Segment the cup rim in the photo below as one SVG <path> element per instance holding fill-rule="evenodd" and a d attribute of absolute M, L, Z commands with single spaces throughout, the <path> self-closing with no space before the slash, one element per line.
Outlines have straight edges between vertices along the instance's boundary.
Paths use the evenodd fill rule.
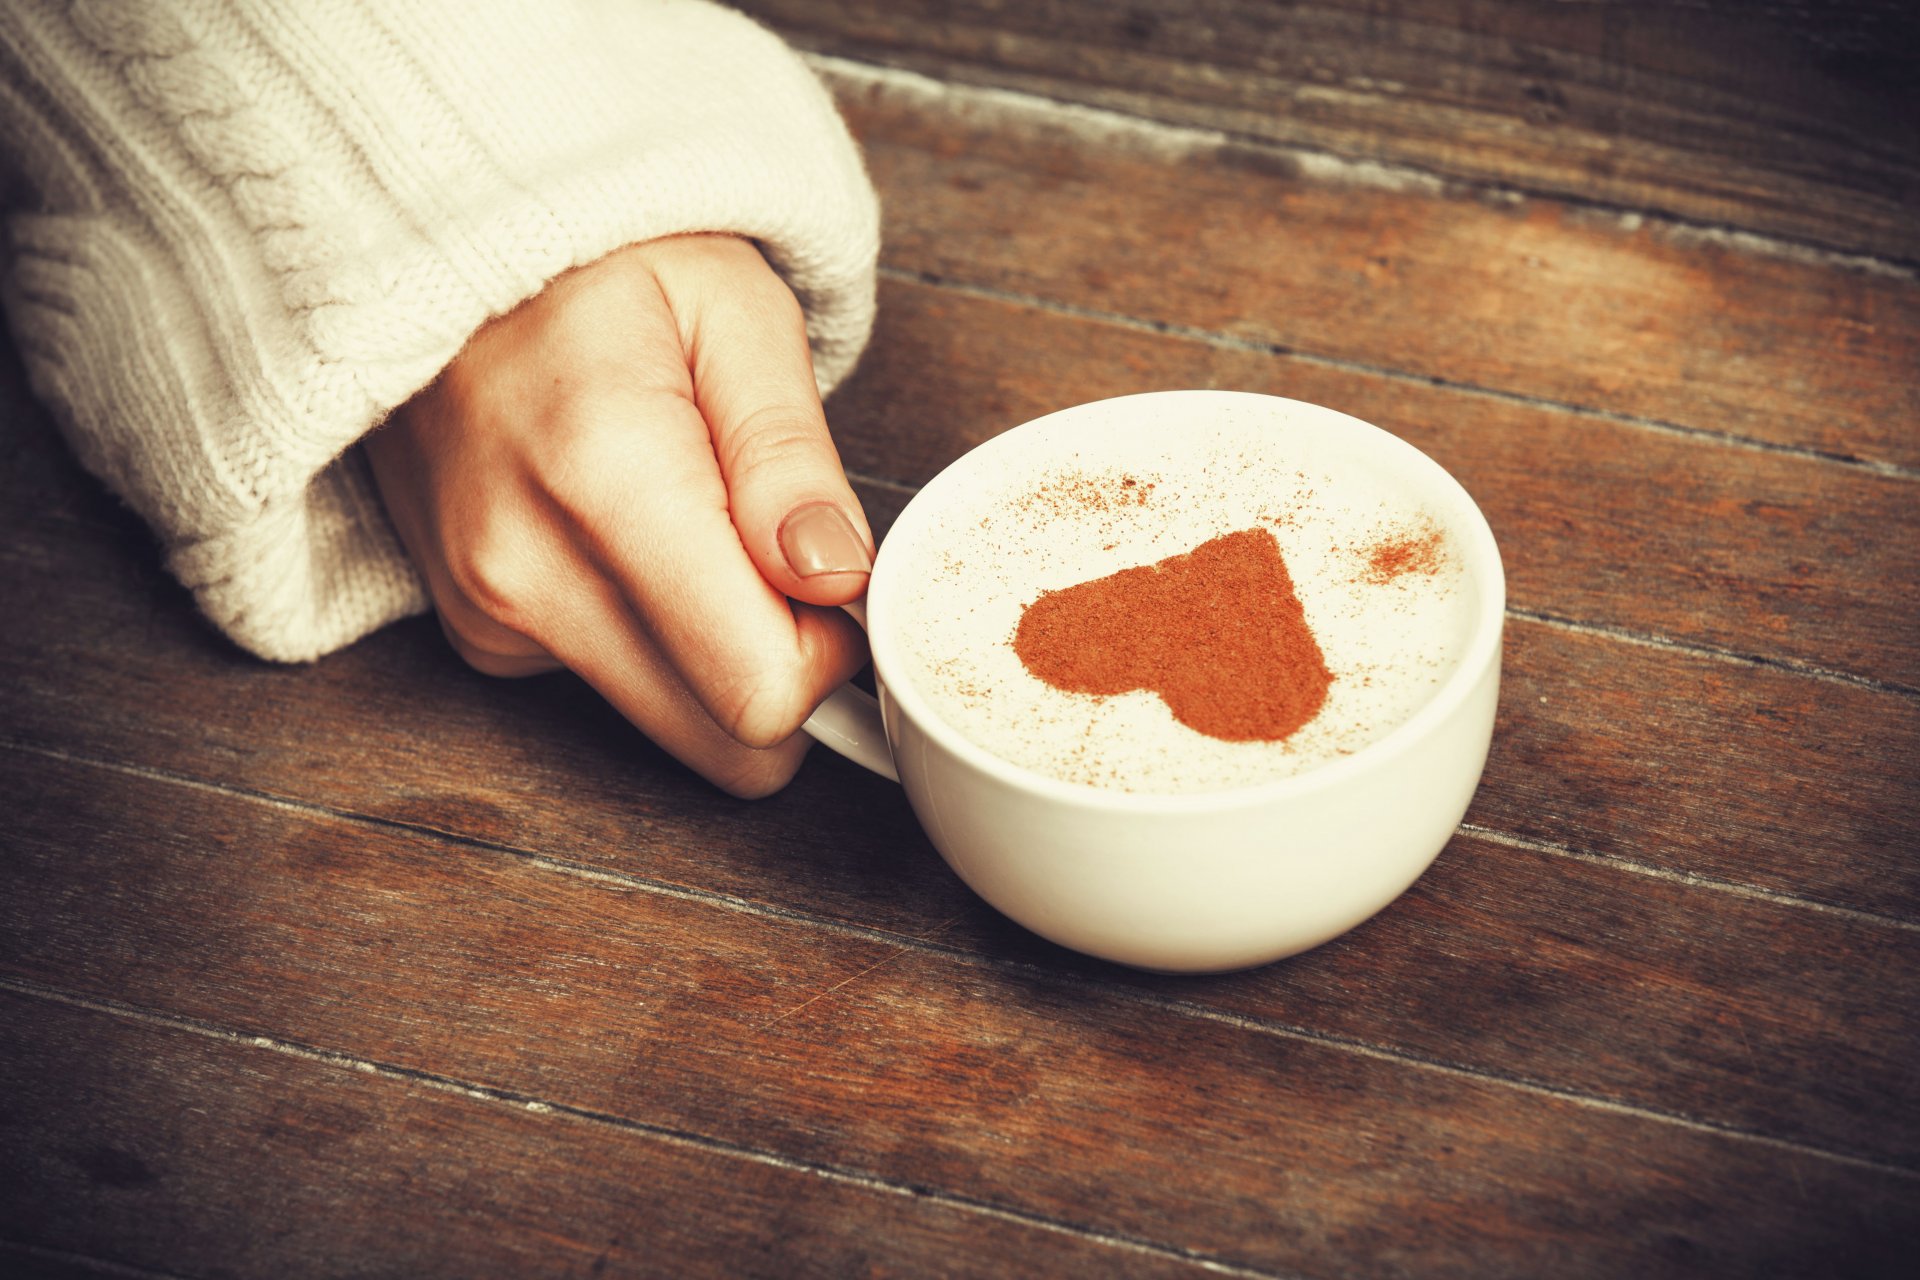
<path fill-rule="evenodd" d="M 1076 404 L 1021 423 L 973 447 L 923 486 L 901 511 L 879 551 L 867 594 L 867 623 L 876 676 L 890 698 L 925 733 L 973 768 L 1019 791 L 1063 805 L 1123 813 L 1203 813 L 1268 803 L 1320 791 L 1383 765 L 1449 720 L 1500 656 L 1506 607 L 1504 564 L 1485 515 L 1460 482 L 1423 451 L 1385 429 L 1329 407 L 1265 393 L 1209 389 L 1178 389 L 1130 394 Z M 1118 405 L 1170 399 L 1259 404 L 1270 411 L 1279 405 L 1337 419 L 1379 437 L 1387 452 L 1398 452 L 1436 493 L 1450 496 L 1465 522 L 1463 555 L 1481 590 L 1467 646 L 1437 691 L 1400 725 L 1357 751 L 1287 777 L 1215 790 L 1183 792 L 1128 791 L 1061 779 L 1008 760 L 980 746 L 945 719 L 912 679 L 888 681 L 887 670 L 913 667 L 885 626 L 900 558 L 887 556 L 886 545 L 904 525 L 910 535 L 932 518 L 942 492 L 960 481 L 967 460 L 1014 445 L 1011 439 L 1030 429 L 1073 419 L 1111 414 Z"/>

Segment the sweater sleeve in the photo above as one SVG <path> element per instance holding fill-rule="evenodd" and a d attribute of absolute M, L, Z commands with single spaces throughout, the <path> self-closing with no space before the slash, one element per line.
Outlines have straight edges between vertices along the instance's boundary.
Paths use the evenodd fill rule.
<path fill-rule="evenodd" d="M 428 604 L 387 522 L 354 441 L 432 379 L 481 323 L 537 293 L 552 277 L 630 243 L 687 231 L 728 231 L 755 239 L 803 304 L 822 393 L 849 371 L 872 327 L 877 206 L 858 154 L 825 91 L 790 50 L 748 19 L 698 0 L 18 0 L 0 7 L 0 129 L 7 139 L 5 309 L 32 384 L 85 465 L 146 517 L 208 617 L 241 645 L 273 660 L 309 660 Z"/>

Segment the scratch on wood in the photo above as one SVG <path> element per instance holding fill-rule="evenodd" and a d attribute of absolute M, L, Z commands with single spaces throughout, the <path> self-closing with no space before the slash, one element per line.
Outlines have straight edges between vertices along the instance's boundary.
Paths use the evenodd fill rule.
<path fill-rule="evenodd" d="M 761 1030 L 765 1030 L 782 1021 L 796 1014 L 892 961 L 906 953 L 908 948 L 902 947 L 897 949 L 873 964 L 770 1020 L 761 1026 Z"/>
<path fill-rule="evenodd" d="M 763 1031 L 794 1015 L 891 962 L 913 949 L 909 946 L 900 946 L 871 965 L 768 1021 L 760 1026 Z M 956 914 L 925 932 L 914 937 L 916 942 L 928 942 L 962 919 L 962 914 Z"/>

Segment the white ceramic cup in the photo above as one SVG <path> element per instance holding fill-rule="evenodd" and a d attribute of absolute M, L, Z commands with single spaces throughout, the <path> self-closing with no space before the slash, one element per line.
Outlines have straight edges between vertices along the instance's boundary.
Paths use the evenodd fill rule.
<path fill-rule="evenodd" d="M 1504 574 L 1492 533 L 1474 501 L 1437 463 L 1387 432 L 1335 411 L 1276 397 L 1217 391 L 1172 391 L 1116 398 L 1062 410 L 996 436 L 950 465 L 914 497 L 884 539 L 864 604 L 879 698 L 848 686 L 826 701 L 806 726 L 818 740 L 903 785 L 913 810 L 943 858 L 985 901 L 1030 930 L 1069 948 L 1132 966 L 1170 972 L 1224 971 L 1259 965 L 1313 947 L 1354 927 L 1393 901 L 1431 864 L 1462 819 L 1485 766 L 1497 698 L 1505 601 Z M 1147 794 L 1069 782 L 1008 762 L 964 737 L 940 713 L 915 680 L 919 662 L 901 632 L 905 595 L 940 563 L 940 515 L 989 484 L 1001 486 L 1067 451 L 1117 467 L 1168 447 L 1168 435 L 1197 423 L 1216 425 L 1276 468 L 1302 464 L 1336 478 L 1346 469 L 1370 469 L 1404 486 L 1447 535 L 1472 618 L 1457 663 L 1411 716 L 1368 746 L 1288 778 L 1225 790 Z"/>

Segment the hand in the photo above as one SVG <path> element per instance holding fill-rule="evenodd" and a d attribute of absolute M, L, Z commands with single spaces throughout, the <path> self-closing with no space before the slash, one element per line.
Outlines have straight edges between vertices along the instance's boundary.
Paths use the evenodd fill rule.
<path fill-rule="evenodd" d="M 864 593 L 873 543 L 862 510 L 846 481 L 822 416 L 799 304 L 750 243 L 730 236 L 693 235 L 645 242 L 554 280 L 540 295 L 482 328 L 439 378 L 366 439 L 366 452 L 393 523 L 429 587 L 447 638 L 472 667 L 497 676 L 526 675 L 567 666 L 588 681 L 647 736 L 719 786 L 741 796 L 765 795 L 784 785 L 798 767 L 808 742 L 797 730 L 816 704 L 864 663 L 864 637 L 837 608 Z"/>

